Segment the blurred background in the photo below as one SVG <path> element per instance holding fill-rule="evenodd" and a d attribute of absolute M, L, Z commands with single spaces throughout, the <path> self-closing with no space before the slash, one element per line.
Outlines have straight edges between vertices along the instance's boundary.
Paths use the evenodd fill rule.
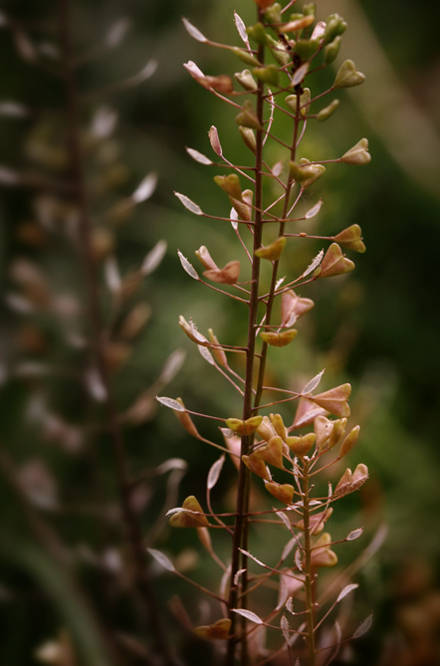
<path fill-rule="evenodd" d="M 368 78 L 364 85 L 342 94 L 338 114 L 306 133 L 302 152 L 321 160 L 339 156 L 364 136 L 369 138 L 372 161 L 368 167 L 331 166 L 312 193 L 325 201 L 321 212 L 308 229 L 330 235 L 356 222 L 361 225 L 367 253 L 355 256 L 356 272 L 302 292 L 316 302 L 288 356 L 273 354 L 270 369 L 276 382 L 295 388 L 326 367 L 325 389 L 348 380 L 352 385 L 352 421 L 361 425 L 363 435 L 348 464 L 367 463 L 372 477 L 357 498 L 347 500 L 331 530 L 343 536 L 349 528 L 365 526 L 367 538 L 340 559 L 347 566 L 373 542 L 374 555 L 355 574 L 360 586 L 357 615 L 360 620 L 374 610 L 375 622 L 367 641 L 345 656 L 349 663 L 430 666 L 439 663 L 440 593 L 439 374 L 440 109 L 439 5 L 420 8 L 409 1 L 317 0 L 318 19 L 338 11 L 349 23 L 337 64 L 350 57 Z M 4 0 L 0 10 L 0 50 L 3 71 L 0 86 L 0 334 L 0 663 L 4 665 L 50 663 L 66 665 L 106 663 L 100 625 L 115 628 L 127 651 L 127 663 L 147 663 L 140 638 L 125 561 L 114 467 L 97 376 L 84 341 L 88 331 L 87 290 L 77 244 L 77 214 L 63 185 L 70 165 L 65 142 L 65 89 L 57 71 L 59 63 L 57 3 Z M 220 266 L 240 256 L 231 228 L 188 214 L 172 193 L 184 192 L 206 212 L 229 215 L 224 195 L 211 179 L 217 172 L 192 161 L 183 148 L 188 145 L 213 158 L 207 132 L 215 124 L 227 159 L 245 165 L 249 159 L 234 122 L 235 113 L 191 79 L 182 64 L 193 59 L 205 74 L 230 74 L 243 68 L 233 55 L 192 40 L 181 24 L 183 15 L 214 41 L 241 45 L 233 21 L 234 8 L 247 23 L 254 22 L 255 5 L 249 0 L 159 2 L 131 0 L 71 0 L 71 23 L 81 99 L 81 131 L 93 220 L 93 249 L 104 319 L 111 334 L 105 352 L 116 401 L 123 425 L 130 470 L 137 479 L 136 508 L 147 543 L 179 558 L 180 570 L 211 577 L 193 531 L 170 532 L 163 517 L 163 506 L 177 506 L 189 493 L 203 497 L 207 472 L 218 455 L 189 437 L 168 409 L 158 409 L 153 396 L 163 390 L 196 411 L 228 417 L 238 408 L 226 383 L 210 369 L 177 326 L 178 314 L 193 318 L 204 333 L 210 326 L 223 342 L 240 340 L 245 332 L 240 310 L 183 274 L 177 248 L 195 265 L 194 250 L 206 244 Z M 203 614 L 189 587 L 153 569 L 158 604 L 188 664 L 210 653 L 184 633 L 166 604 L 177 591 L 196 625 Z M 294 248 L 287 256 L 292 265 L 305 266 L 322 246 L 309 242 Z M 215 500 L 229 507 L 234 474 L 230 463 Z M 333 73 L 325 71 L 316 78 L 317 90 L 331 84 Z M 215 428 L 202 423 L 203 435 L 218 439 Z M 141 281 L 136 271 L 153 249 Z M 64 657 L 71 642 L 75 647 L 71 662 Z M 158 467 L 171 458 L 184 462 Z"/>

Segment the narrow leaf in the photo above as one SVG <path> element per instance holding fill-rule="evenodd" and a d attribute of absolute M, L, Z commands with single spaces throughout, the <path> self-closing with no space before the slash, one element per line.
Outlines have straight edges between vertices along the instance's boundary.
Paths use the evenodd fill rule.
<path fill-rule="evenodd" d="M 303 278 L 307 276 L 311 273 L 318 267 L 322 260 L 324 256 L 324 250 L 322 249 L 316 256 L 306 270 L 300 277 Z"/>
<path fill-rule="evenodd" d="M 185 408 L 177 401 L 171 398 L 163 396 L 156 396 L 156 400 L 163 405 L 174 410 L 175 411 L 184 412 Z"/>
<path fill-rule="evenodd" d="M 191 277 L 196 280 L 199 280 L 199 277 L 196 271 L 190 262 L 186 259 L 182 253 L 178 250 L 178 255 L 182 266 L 186 273 Z"/>
<path fill-rule="evenodd" d="M 249 50 L 250 50 L 250 45 L 247 33 L 245 24 L 241 18 L 237 13 L 238 12 L 234 11 L 234 15 L 235 23 L 236 27 L 241 38 Z"/>
<path fill-rule="evenodd" d="M 313 378 L 307 383 L 301 392 L 302 394 L 306 394 L 310 393 L 315 389 L 317 388 L 325 371 L 325 369 L 324 369 L 320 372 Z"/>
<path fill-rule="evenodd" d="M 210 364 L 215 366 L 216 365 L 213 357 L 210 351 L 205 347 L 201 345 L 198 345 L 198 349 L 202 357 Z"/>
<path fill-rule="evenodd" d="M 146 256 L 142 264 L 140 271 L 144 277 L 154 272 L 161 262 L 167 250 L 167 242 L 164 240 L 159 240 L 158 242 Z"/>
<path fill-rule="evenodd" d="M 177 349 L 173 352 L 172 352 L 165 362 L 159 377 L 158 381 L 163 385 L 167 384 L 172 381 L 179 371 L 182 366 L 186 356 L 186 352 L 181 349 Z"/>
<path fill-rule="evenodd" d="M 246 609 L 230 609 L 234 612 L 257 624 L 263 624 L 263 622 L 260 617 L 251 611 L 250 611 Z"/>
<path fill-rule="evenodd" d="M 360 637 L 367 633 L 371 627 L 373 622 L 373 613 L 371 613 L 360 625 L 351 638 L 355 639 Z"/>
<path fill-rule="evenodd" d="M 234 585 L 238 585 L 238 581 L 241 575 L 245 572 L 246 572 L 246 569 L 241 569 L 237 571 L 234 577 Z"/>
<path fill-rule="evenodd" d="M 185 195 L 175 192 L 174 193 L 175 195 L 180 201 L 183 205 L 187 209 L 194 214 L 199 215 L 203 215 L 201 208 L 187 197 Z"/>
<path fill-rule="evenodd" d="M 307 74 L 310 66 L 310 62 L 306 62 L 300 67 L 296 71 L 293 77 L 292 81 L 292 85 L 295 86 L 302 82 Z"/>
<path fill-rule="evenodd" d="M 284 548 L 282 553 L 281 558 L 284 561 L 288 556 L 293 549 L 296 543 L 296 539 L 297 538 L 293 537 L 287 543 Z"/>
<path fill-rule="evenodd" d="M 164 568 L 169 571 L 174 572 L 175 568 L 170 559 L 160 551 L 155 549 L 149 548 L 147 550 L 158 563 Z"/>
<path fill-rule="evenodd" d="M 215 486 L 217 482 L 225 460 L 225 455 L 223 454 L 211 467 L 208 476 L 207 483 L 207 487 L 209 491 Z"/>
<path fill-rule="evenodd" d="M 294 557 L 297 568 L 302 572 L 303 572 L 302 555 L 300 550 L 299 548 L 295 551 L 295 555 Z"/>
<path fill-rule="evenodd" d="M 130 27 L 131 23 L 127 18 L 120 18 L 114 23 L 113 23 L 105 36 L 105 42 L 107 46 L 111 48 L 115 48 L 121 43 Z"/>
<path fill-rule="evenodd" d="M 363 533 L 363 528 L 359 528 L 357 529 L 352 531 L 347 535 L 346 540 L 349 541 L 355 540 L 360 537 Z"/>
<path fill-rule="evenodd" d="M 322 200 L 319 200 L 310 210 L 306 212 L 305 217 L 306 219 L 310 219 L 317 215 L 319 212 L 322 206 Z"/>
<path fill-rule="evenodd" d="M 198 151 L 194 149 L 186 147 L 187 152 L 195 161 L 204 165 L 213 165 L 214 163 L 207 157 Z"/>
<path fill-rule="evenodd" d="M 282 619 L 281 617 L 280 625 L 284 638 L 286 642 L 289 640 L 290 626 L 285 615 L 283 614 Z"/>
<path fill-rule="evenodd" d="M 211 126 L 211 127 L 208 133 L 211 145 L 214 151 L 218 156 L 223 157 L 222 149 L 218 134 L 218 130 L 215 126 Z"/>
<path fill-rule="evenodd" d="M 261 566 L 266 567 L 266 566 L 263 562 L 259 560 L 248 551 L 245 550 L 240 548 L 239 550 L 245 555 L 250 558 L 254 561 Z"/>
<path fill-rule="evenodd" d="M 208 41 L 204 35 L 194 26 L 185 18 L 182 18 L 183 23 L 185 28 L 191 37 L 192 37 L 196 40 L 202 42 L 206 42 Z"/>
<path fill-rule="evenodd" d="M 288 530 L 291 531 L 291 524 L 289 518 L 283 512 L 279 511 L 277 511 L 276 514 L 283 522 Z"/>
<path fill-rule="evenodd" d="M 157 175 L 154 173 L 150 173 L 143 179 L 131 196 L 132 200 L 136 203 L 140 203 L 146 200 L 151 197 L 154 192 L 156 188 L 157 182 Z"/>
<path fill-rule="evenodd" d="M 343 588 L 343 589 L 339 594 L 336 600 L 336 603 L 339 603 L 346 596 L 351 592 L 359 587 L 359 585 L 357 584 L 350 584 Z"/>
<path fill-rule="evenodd" d="M 105 264 L 104 271 L 106 284 L 112 294 L 118 293 L 121 287 L 121 279 L 117 263 L 114 256 L 108 258 Z"/>

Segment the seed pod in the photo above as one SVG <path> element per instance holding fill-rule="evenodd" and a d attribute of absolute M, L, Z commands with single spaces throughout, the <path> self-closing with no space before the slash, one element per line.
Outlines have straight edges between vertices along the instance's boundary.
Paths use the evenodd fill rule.
<path fill-rule="evenodd" d="M 333 87 L 336 88 L 344 88 L 353 87 L 362 84 L 365 80 L 365 75 L 358 71 L 353 61 L 351 60 L 346 60 L 341 66 L 338 71 L 335 80 Z"/>
<path fill-rule="evenodd" d="M 290 484 L 280 484 L 273 482 L 266 482 L 265 487 L 275 498 L 287 505 L 289 505 L 292 503 L 294 494 L 294 487 Z"/>
<path fill-rule="evenodd" d="M 334 99 L 329 105 L 318 112 L 317 117 L 318 122 L 322 122 L 326 120 L 330 117 L 331 117 L 338 107 L 340 103 L 339 99 Z"/>
<path fill-rule="evenodd" d="M 360 426 L 355 426 L 351 431 L 344 440 L 341 445 L 339 456 L 340 459 L 349 453 L 354 446 L 357 441 L 359 434 L 360 430 Z"/>

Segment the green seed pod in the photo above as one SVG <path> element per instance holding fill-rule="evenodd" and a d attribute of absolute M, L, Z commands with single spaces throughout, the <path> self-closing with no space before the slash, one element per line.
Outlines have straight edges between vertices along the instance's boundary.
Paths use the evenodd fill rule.
<path fill-rule="evenodd" d="M 338 107 L 340 103 L 339 99 L 335 99 L 326 107 L 320 111 L 317 115 L 317 121 L 322 122 L 328 119 L 335 112 Z"/>
<path fill-rule="evenodd" d="M 316 16 L 316 4 L 314 3 L 308 3 L 303 6 L 303 12 L 305 16 L 310 15 Z"/>
<path fill-rule="evenodd" d="M 253 73 L 259 80 L 269 85 L 277 87 L 279 86 L 279 75 L 278 68 L 274 65 L 269 65 L 265 67 L 254 68 Z"/>
<path fill-rule="evenodd" d="M 247 33 L 250 39 L 251 39 L 260 45 L 265 46 L 267 45 L 267 36 L 264 27 L 262 23 L 258 22 L 253 26 L 247 28 Z"/>
<path fill-rule="evenodd" d="M 268 43 L 267 44 L 270 49 L 274 58 L 279 65 L 284 66 L 290 63 L 291 56 L 285 44 L 272 38 L 269 34 L 267 36 Z"/>
<path fill-rule="evenodd" d="M 300 57 L 303 61 L 309 60 L 319 47 L 319 40 L 315 39 L 301 39 L 296 42 L 295 51 Z"/>
<path fill-rule="evenodd" d="M 331 64 L 336 58 L 339 52 L 341 43 L 341 36 L 336 36 L 335 39 L 324 48 L 324 64 L 327 65 Z"/>
<path fill-rule="evenodd" d="M 260 64 L 257 58 L 247 51 L 248 50 L 237 48 L 239 47 L 233 47 L 231 50 L 241 61 L 248 65 L 253 66 L 257 66 Z"/>
<path fill-rule="evenodd" d="M 242 111 L 237 115 L 235 119 L 237 124 L 246 127 L 253 129 L 260 130 L 262 129 L 258 117 L 252 104 L 250 100 L 246 100 L 243 105 Z"/>
<path fill-rule="evenodd" d="M 265 10 L 264 16 L 267 23 L 282 23 L 281 6 L 279 3 L 275 3 L 269 7 Z"/>
<path fill-rule="evenodd" d="M 254 132 L 251 128 L 246 127 L 242 126 L 239 126 L 239 131 L 246 146 L 255 154 L 256 150 L 256 140 Z"/>
<path fill-rule="evenodd" d="M 358 71 L 353 61 L 351 60 L 346 60 L 340 67 L 336 76 L 333 88 L 344 88 L 353 87 L 362 84 L 365 80 L 365 75 Z"/>
<path fill-rule="evenodd" d="M 309 109 L 311 98 L 311 92 L 309 88 L 304 88 L 303 92 L 300 97 L 300 111 L 302 118 L 306 115 Z M 297 95 L 293 94 L 295 95 L 290 95 L 285 98 L 285 101 L 291 110 L 296 114 L 297 106 Z"/>
<path fill-rule="evenodd" d="M 246 69 L 241 72 L 235 73 L 234 76 L 238 83 L 247 91 L 252 91 L 257 89 L 257 84 L 252 75 L 250 70 Z"/>
<path fill-rule="evenodd" d="M 342 17 L 338 14 L 331 14 L 327 19 L 326 24 L 326 28 L 324 34 L 324 40 L 326 44 L 328 44 L 333 41 L 335 37 L 343 34 L 348 26 Z"/>

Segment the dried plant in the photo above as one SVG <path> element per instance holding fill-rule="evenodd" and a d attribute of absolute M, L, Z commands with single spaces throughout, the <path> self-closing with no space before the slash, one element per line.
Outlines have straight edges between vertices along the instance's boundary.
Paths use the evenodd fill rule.
<path fill-rule="evenodd" d="M 304 287 L 353 271 L 354 264 L 341 249 L 364 253 L 365 247 L 357 223 L 326 237 L 306 232 L 308 223 L 318 214 L 324 201 L 320 199 L 306 205 L 315 182 L 325 174 L 326 168 L 342 165 L 365 165 L 371 160 L 365 137 L 339 157 L 320 161 L 318 155 L 303 155 L 302 141 L 308 126 L 328 120 L 340 105 L 333 92 L 362 84 L 365 78 L 350 59 L 340 65 L 330 89 L 316 92 L 312 87 L 316 72 L 331 65 L 336 59 L 347 23 L 337 13 L 318 21 L 315 3 L 304 4 L 300 13 L 291 13 L 295 0 L 282 5 L 271 0 L 257 0 L 257 22 L 247 28 L 236 12 L 235 22 L 242 46 L 231 46 L 211 40 L 184 18 L 185 29 L 197 42 L 227 50 L 249 67 L 233 75 L 205 75 L 192 60 L 184 65 L 195 81 L 235 111 L 235 131 L 249 149 L 250 164 L 236 165 L 226 158 L 216 126 L 208 132 L 215 159 L 187 147 L 188 154 L 199 164 L 224 170 L 213 178 L 233 206 L 229 214 L 205 211 L 184 194 L 175 193 L 184 207 L 194 214 L 233 229 L 247 268 L 234 258 L 221 268 L 204 245 L 195 252 L 203 268 L 203 277 L 179 251 L 182 267 L 191 278 L 238 304 L 247 320 L 247 341 L 240 346 L 229 340 L 219 341 L 211 328 L 206 336 L 181 315 L 179 323 L 184 333 L 195 343 L 204 359 L 227 380 L 236 396 L 236 411 L 232 418 L 197 414 L 179 398 L 158 397 L 159 402 L 172 409 L 183 426 L 193 437 L 224 452 L 209 470 L 206 492 L 206 511 L 196 496 L 188 496 L 181 506 L 169 511 L 171 527 L 197 528 L 202 544 L 224 573 L 219 589 L 209 590 L 191 581 L 218 603 L 218 620 L 193 629 L 199 637 L 218 641 L 227 666 L 272 663 L 323 665 L 333 661 L 344 643 L 367 632 L 373 619 L 371 615 L 354 631 L 334 620 L 330 629 L 323 631 L 341 602 L 359 586 L 342 575 L 325 592 L 319 584 L 322 569 L 337 565 L 336 545 L 360 538 L 362 527 L 335 542 L 326 528 L 337 501 L 359 489 L 369 476 L 364 463 L 347 469 L 335 483 L 326 483 L 332 468 L 350 453 L 358 438 L 359 426 L 347 428 L 351 387 L 348 383 L 320 390 L 324 369 L 297 391 L 267 383 L 268 350 L 293 344 L 298 331 L 294 326 L 314 305 Z M 239 472 L 234 512 L 216 512 L 211 505 L 211 491 L 217 483 L 227 453 Z M 274 525 L 285 534 L 286 546 L 268 562 L 259 558 L 253 538 L 255 524 L 263 523 L 270 540 Z M 298 265 L 293 275 L 290 262 L 283 262 L 292 243 L 309 243 L 312 238 L 330 242 L 307 266 Z M 219 420 L 223 443 L 205 438 L 191 416 Z M 223 560 L 217 552 L 209 533 L 214 530 L 226 532 L 231 542 L 230 558 Z M 275 508 L 257 507 L 249 499 L 255 484 L 263 488 L 277 500 Z M 183 576 L 165 554 L 150 548 L 151 555 L 167 570 Z M 281 414 L 275 411 L 280 404 L 282 410 L 297 405 L 292 425 L 286 426 Z M 276 127 L 287 119 L 290 125 L 291 142 L 283 141 Z M 274 146 L 285 154 L 273 164 Z"/>

